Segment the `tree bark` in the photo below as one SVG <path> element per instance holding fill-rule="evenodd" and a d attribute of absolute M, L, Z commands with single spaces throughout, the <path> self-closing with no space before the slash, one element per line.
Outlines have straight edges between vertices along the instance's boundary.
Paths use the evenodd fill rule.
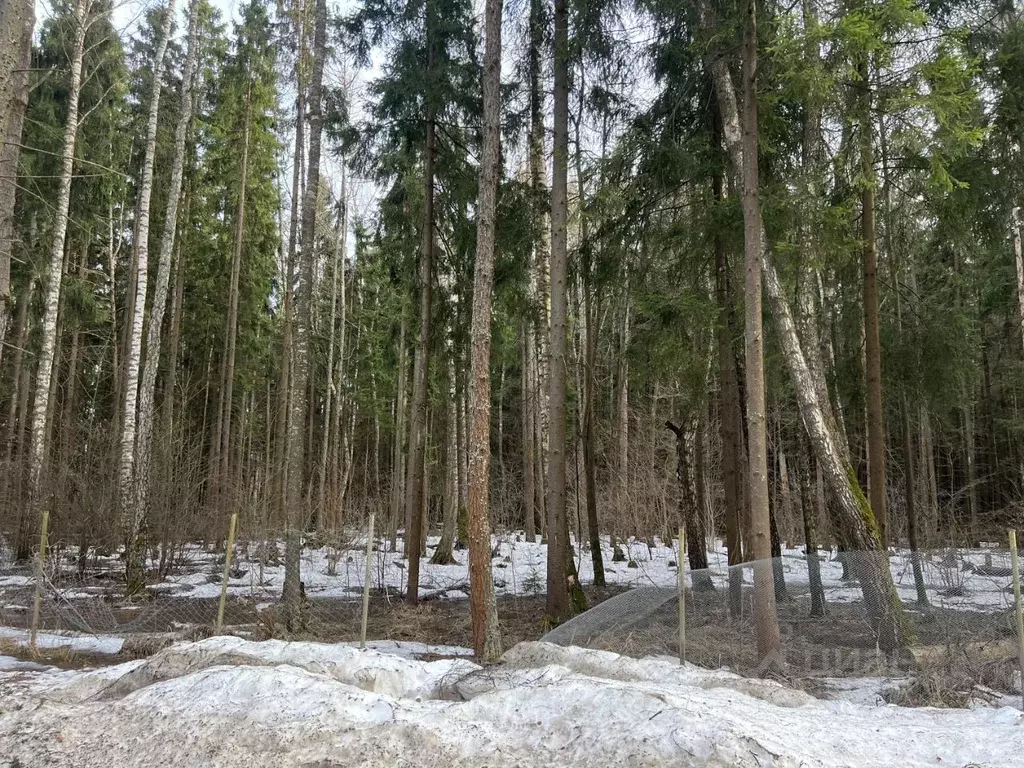
<path fill-rule="evenodd" d="M 152 64 L 152 92 L 149 106 L 145 154 L 140 178 L 133 252 L 135 267 L 134 299 L 127 336 L 119 473 L 119 495 L 121 507 L 121 530 L 125 545 L 125 575 L 128 594 L 134 594 L 144 586 L 144 573 L 141 511 L 137 505 L 136 480 L 136 461 L 139 389 L 148 278 L 150 211 L 156 150 L 157 131 L 163 76 L 164 59 L 174 17 L 176 0 L 168 0 L 158 37 Z"/>
<path fill-rule="evenodd" d="M 1013 248 L 1015 259 L 1015 266 L 1018 320 L 1022 343 L 1024 345 L 1024 249 L 1022 249 L 1022 226 L 1020 208 L 1016 206 L 1012 212 L 1012 230 Z"/>
<path fill-rule="evenodd" d="M 742 456 L 739 392 L 733 345 L 733 303 L 725 243 L 720 228 L 715 227 L 713 235 L 715 266 L 715 291 L 720 317 L 717 328 L 720 387 L 720 430 L 722 446 L 722 476 L 725 510 L 726 541 L 729 570 L 729 598 L 730 614 L 734 619 L 742 615 L 742 594 L 743 574 L 739 566 L 744 560 L 740 534 L 743 515 L 740 488 L 740 468 Z M 723 201 L 723 175 L 717 169 L 712 178 L 712 193 L 717 206 Z M 716 140 L 720 145 L 721 124 L 716 110 L 715 128 Z"/>
<path fill-rule="evenodd" d="M 0 14 L 0 140 L 4 141 L 0 149 L 0 362 L 3 358 L 10 313 L 10 266 L 14 240 L 14 216 L 23 124 L 27 108 L 29 92 L 29 69 L 31 65 L 32 38 L 35 25 L 35 4 L 30 0 L 7 0 Z"/>
<path fill-rule="evenodd" d="M 221 426 L 220 434 L 215 436 L 219 443 L 220 466 L 214 468 L 216 493 L 222 502 L 231 485 L 231 447 L 234 406 L 234 390 L 238 325 L 239 289 L 243 249 L 245 237 L 245 220 L 247 195 L 251 121 L 251 81 L 246 89 L 242 134 L 242 148 L 240 164 L 240 176 L 236 202 L 231 267 L 229 282 L 229 303 L 225 329 L 226 347 L 224 361 L 222 407 L 218 422 Z"/>
<path fill-rule="evenodd" d="M 191 122 L 193 102 L 192 92 L 196 75 L 196 65 L 199 55 L 198 34 L 199 0 L 190 0 L 189 24 L 186 60 L 182 76 L 181 109 L 175 131 L 174 150 L 167 206 L 158 254 L 157 278 L 149 326 L 138 407 L 138 425 L 134 490 L 135 494 L 134 513 L 129 539 L 136 540 L 147 516 L 151 481 L 152 443 L 155 417 L 154 408 L 157 375 L 160 365 L 162 327 L 166 309 L 171 270 L 171 259 L 174 248 L 179 204 L 181 196 L 187 137 Z"/>
<path fill-rule="evenodd" d="M 334 419 L 341 410 L 340 394 L 343 350 L 338 360 L 338 370 L 335 372 L 335 356 L 339 281 L 344 292 L 344 275 L 347 259 L 347 201 L 344 166 L 342 172 L 342 198 L 339 204 L 339 213 L 335 236 L 334 260 L 332 276 L 328 340 L 327 376 L 320 458 L 318 465 L 318 501 L 316 507 L 315 527 L 318 531 L 327 523 L 328 517 L 327 511 L 329 502 L 328 471 L 331 445 L 337 446 L 337 432 L 334 428 Z M 342 334 L 345 326 L 345 307 L 343 298 L 341 317 Z"/>
<path fill-rule="evenodd" d="M 410 423 L 408 468 L 406 476 L 406 516 L 411 522 L 411 529 L 406 536 L 406 545 L 409 559 L 406 601 L 412 605 L 418 603 L 420 543 L 423 528 L 422 507 L 424 492 L 424 468 L 426 420 L 431 332 L 434 243 L 434 181 L 436 150 L 436 111 L 433 96 L 426 98 L 426 126 L 424 172 L 425 198 L 419 264 L 419 329 L 414 361 Z M 428 72 L 434 72 L 435 60 L 433 21 L 434 9 L 431 0 L 425 3 Z"/>
<path fill-rule="evenodd" d="M 287 468 L 288 477 L 287 534 L 285 557 L 285 580 L 281 591 L 287 631 L 293 633 L 301 629 L 303 619 L 302 615 L 299 559 L 301 555 L 301 532 L 307 522 L 310 501 L 305 484 L 306 461 L 304 439 L 309 413 L 310 339 L 312 328 L 315 258 L 314 249 L 318 195 L 319 191 L 321 138 L 323 125 L 322 90 L 323 73 L 326 56 L 326 0 L 316 0 L 314 14 L 314 35 L 311 71 L 306 109 L 309 146 L 306 169 L 306 183 L 302 199 L 298 285 L 294 303 L 294 335 L 291 352 L 292 372 L 289 387 L 290 412 L 288 430 L 289 453 Z"/>
<path fill-rule="evenodd" d="M 390 528 L 391 544 L 390 548 L 393 553 L 397 545 L 397 529 L 404 507 L 404 479 L 406 452 L 406 430 L 407 358 L 406 341 L 408 321 L 407 314 L 403 310 L 401 319 L 397 353 L 398 367 L 398 375 L 395 408 L 395 429 L 391 486 L 391 519 Z"/>
<path fill-rule="evenodd" d="M 825 611 L 825 599 L 821 577 L 816 534 L 817 507 L 812 489 L 811 477 L 814 470 L 814 464 L 810 446 L 805 437 L 800 437 L 801 450 L 800 487 L 805 546 L 805 555 L 807 560 L 811 598 L 811 616 L 823 616 Z"/>
<path fill-rule="evenodd" d="M 30 452 L 27 463 L 28 468 L 29 508 L 41 513 L 45 506 L 41 484 L 44 467 L 48 457 L 47 428 L 51 414 L 51 381 L 54 374 L 57 339 L 57 325 L 63 282 L 64 251 L 69 219 L 70 196 L 79 118 L 79 100 L 81 92 L 86 33 L 90 22 L 92 0 L 76 0 L 73 16 L 75 25 L 73 46 L 70 56 L 70 79 L 67 98 L 67 114 L 61 156 L 61 167 L 54 213 L 53 236 L 45 280 L 44 311 L 31 426 Z M 27 395 L 27 386 L 22 390 Z"/>
<path fill-rule="evenodd" d="M 863 289 L 867 406 L 868 458 L 870 503 L 876 521 L 882 550 L 887 549 L 888 544 L 886 492 L 886 465 L 879 321 L 875 211 L 875 182 L 871 111 L 872 101 L 867 53 L 858 65 L 860 109 L 861 230 L 864 274 Z"/>
<path fill-rule="evenodd" d="M 501 109 L 501 46 L 502 0 L 485 0 L 485 46 L 483 80 L 483 136 L 479 177 L 477 235 L 471 327 L 470 416 L 468 455 L 468 499 L 470 600 L 474 649 L 478 658 L 494 662 L 502 654 L 491 570 L 490 499 L 491 463 L 490 437 L 491 397 L 490 364 L 492 299 L 494 272 L 497 188 L 501 171 L 500 151 Z"/>
<path fill-rule="evenodd" d="M 781 639 L 777 622 L 773 573 L 771 564 L 770 521 L 767 468 L 767 451 L 760 264 L 763 232 L 759 196 L 758 161 L 757 64 L 756 0 L 747 0 L 744 32 L 743 81 L 743 117 L 741 163 L 746 281 L 745 290 L 745 342 L 748 452 L 748 496 L 751 520 L 750 550 L 754 560 L 754 588 L 755 622 L 759 657 L 764 661 L 776 656 L 778 666 L 782 666 Z"/>
<path fill-rule="evenodd" d="M 536 543 L 535 518 L 534 444 L 534 434 L 533 411 L 534 407 L 532 370 L 533 338 L 532 325 L 525 319 L 521 325 L 522 345 L 522 411 L 521 415 L 523 432 L 522 436 L 523 450 L 523 489 L 524 531 L 527 542 Z"/>
<path fill-rule="evenodd" d="M 557 624 L 569 619 L 573 610 L 569 590 L 579 586 L 567 582 L 567 562 L 569 555 L 566 504 L 566 390 L 567 316 L 567 200 L 569 60 L 568 19 L 566 0 L 554 0 L 554 78 L 553 121 L 554 139 L 551 208 L 550 301 L 551 312 L 548 375 L 548 480 L 547 497 L 548 543 L 547 572 L 547 612 L 550 620 Z"/>
<path fill-rule="evenodd" d="M 906 494 L 906 506 L 908 543 L 918 605 L 925 608 L 928 604 L 928 599 L 923 574 L 918 544 L 917 525 L 917 518 L 914 465 L 913 460 L 913 440 L 912 435 L 909 402 L 905 396 L 902 409 L 904 443 L 903 447 Z"/>
<path fill-rule="evenodd" d="M 530 0 L 529 34 L 530 38 L 529 64 L 530 102 L 529 162 L 534 224 L 538 234 L 534 244 L 531 293 L 533 300 L 531 323 L 533 334 L 533 421 L 535 430 L 534 471 L 537 513 L 542 536 L 546 529 L 547 511 L 548 421 L 548 364 L 547 345 L 550 329 L 549 263 L 551 244 L 550 198 L 546 185 L 544 102 L 545 91 L 542 81 L 542 69 L 547 23 L 544 0 Z"/>
<path fill-rule="evenodd" d="M 580 109 L 576 125 L 576 170 L 579 189 L 580 229 L 580 252 L 584 317 L 580 325 L 583 337 L 583 396 L 582 433 L 581 438 L 583 459 L 585 500 L 590 550 L 594 574 L 594 586 L 606 586 L 598 518 L 595 437 L 595 400 L 597 395 L 596 376 L 596 362 L 600 297 L 593 275 L 594 267 L 593 245 L 590 239 L 588 216 L 586 210 L 584 177 L 582 162 L 581 126 L 583 121 L 585 88 L 580 84 Z"/>
<path fill-rule="evenodd" d="M 707 535 L 704 524 L 704 517 L 697 508 L 690 479 L 690 469 L 687 453 L 685 430 L 670 421 L 666 421 L 665 426 L 675 435 L 676 449 L 676 472 L 680 490 L 678 507 L 680 521 L 685 527 L 687 542 L 687 554 L 694 591 L 714 591 L 714 586 L 709 573 L 706 547 Z"/>
<path fill-rule="evenodd" d="M 454 356 L 449 353 L 448 370 L 448 390 L 449 398 L 446 410 L 445 484 L 444 488 L 442 529 L 440 539 L 431 559 L 431 565 L 445 565 L 458 564 L 453 555 L 453 550 L 457 533 L 459 510 L 459 481 L 458 420 L 457 416 L 458 400 L 456 393 Z"/>

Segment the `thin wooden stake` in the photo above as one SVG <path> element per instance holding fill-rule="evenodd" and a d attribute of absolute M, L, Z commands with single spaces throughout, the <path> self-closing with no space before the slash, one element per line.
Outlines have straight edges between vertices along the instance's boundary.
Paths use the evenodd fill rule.
<path fill-rule="evenodd" d="M 34 605 L 30 636 L 30 650 L 34 653 L 37 649 L 37 637 L 40 619 L 44 577 L 44 567 L 48 537 L 48 531 L 49 511 L 44 511 L 42 517 L 39 552 L 36 567 L 36 577 Z"/>
<path fill-rule="evenodd" d="M 223 624 L 229 580 L 229 575 L 233 551 L 237 518 L 237 513 L 233 513 L 230 519 L 229 530 L 226 548 L 225 561 L 222 583 L 221 593 L 219 603 L 215 634 L 221 634 L 223 628 Z"/>
<path fill-rule="evenodd" d="M 679 624 L 678 628 L 679 640 L 679 660 L 681 665 L 685 665 L 685 647 L 686 643 L 685 632 L 686 617 L 685 606 L 685 584 L 684 557 L 686 549 L 686 542 L 685 529 L 680 525 L 679 534 L 679 552 L 677 560 L 677 579 Z"/>
<path fill-rule="evenodd" d="M 365 559 L 365 570 L 363 596 L 360 639 L 360 649 L 364 649 L 366 641 L 368 618 L 368 613 L 372 572 L 371 567 L 372 549 L 375 518 L 375 513 L 371 512 L 369 521 Z"/>
<path fill-rule="evenodd" d="M 1024 708 L 1024 607 L 1022 607 L 1019 559 L 1017 541 L 1016 530 L 1010 529 L 1009 534 L 1013 584 L 1017 629 L 1018 651 L 1018 658 L 1021 677 L 1022 708 Z"/>

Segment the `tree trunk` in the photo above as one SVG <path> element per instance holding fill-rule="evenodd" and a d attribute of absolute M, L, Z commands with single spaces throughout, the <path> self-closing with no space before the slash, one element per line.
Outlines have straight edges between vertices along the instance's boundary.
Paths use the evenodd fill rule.
<path fill-rule="evenodd" d="M 722 447 L 722 476 L 725 510 L 726 541 L 729 570 L 729 597 L 730 615 L 737 619 L 742 613 L 742 594 L 743 574 L 739 566 L 744 561 L 740 533 L 743 516 L 740 487 L 740 468 L 742 457 L 739 392 L 733 344 L 733 301 L 724 239 L 720 227 L 715 227 L 713 237 L 715 260 L 715 291 L 720 317 L 717 329 L 720 387 L 720 428 Z M 717 206 L 723 202 L 723 179 L 721 171 L 716 170 L 712 178 L 712 193 Z M 721 125 L 716 109 L 715 133 L 720 144 Z"/>
<path fill-rule="evenodd" d="M 864 276 L 863 291 L 865 344 L 865 373 L 866 377 L 869 485 L 870 503 L 877 525 L 881 547 L 884 551 L 888 545 L 886 490 L 886 467 L 878 296 L 875 212 L 875 182 L 871 111 L 872 102 L 867 53 L 859 64 L 860 118 L 861 228 Z"/>
<path fill-rule="evenodd" d="M 457 533 L 459 510 L 459 468 L 457 403 L 458 399 L 456 393 L 454 356 L 450 355 L 448 366 L 448 387 L 449 399 L 446 410 L 446 430 L 444 504 L 441 537 L 431 559 L 431 565 L 449 565 L 458 563 L 452 554 Z"/>
<path fill-rule="evenodd" d="M 913 459 L 913 444 L 909 406 L 906 396 L 903 403 L 904 471 L 905 475 L 907 527 L 908 543 L 918 605 L 925 608 L 928 604 L 918 544 L 917 525 L 917 514 L 915 492 L 915 477 Z"/>
<path fill-rule="evenodd" d="M 490 502 L 491 462 L 490 437 L 491 394 L 490 368 L 492 297 L 494 279 L 496 202 L 501 165 L 500 157 L 501 103 L 500 97 L 502 0 L 485 0 L 485 48 L 483 78 L 483 138 L 481 152 L 477 215 L 477 239 L 470 339 L 472 352 L 470 370 L 470 417 L 468 455 L 468 500 L 470 600 L 474 649 L 478 658 L 495 662 L 502 653 L 491 570 Z"/>
<path fill-rule="evenodd" d="M 754 560 L 754 602 L 758 654 L 764 662 L 775 657 L 775 664 L 782 667 L 781 642 L 776 613 L 774 582 L 771 563 L 770 520 L 767 468 L 767 451 L 760 264 L 763 232 L 759 196 L 758 161 L 757 60 L 756 0 L 747 0 L 743 64 L 743 118 L 741 163 L 746 281 L 745 290 L 745 342 L 748 455 L 748 494 L 751 522 L 750 550 Z"/>
<path fill-rule="evenodd" d="M 191 122 L 193 102 L 192 93 L 199 55 L 198 44 L 199 0 L 190 0 L 188 46 L 184 69 L 182 74 L 181 109 L 175 131 L 174 150 L 167 207 L 158 255 L 157 278 L 149 326 L 138 407 L 137 442 L 134 488 L 135 493 L 134 510 L 130 540 L 136 540 L 146 518 L 151 484 L 150 474 L 154 425 L 154 405 L 157 374 L 160 366 L 161 338 L 170 282 L 171 262 L 175 241 L 179 203 L 181 195 L 187 137 Z"/>
<path fill-rule="evenodd" d="M 344 291 L 344 272 L 346 267 L 347 233 L 347 201 L 345 179 L 345 169 L 343 165 L 342 172 L 342 194 L 335 238 L 334 260 L 332 276 L 328 340 L 327 376 L 320 458 L 318 465 L 318 501 L 316 507 L 315 529 L 320 530 L 328 523 L 328 471 L 331 444 L 337 446 L 337 433 L 334 428 L 335 410 L 341 411 L 340 394 L 342 369 L 343 365 L 339 356 L 337 376 L 335 370 L 335 349 L 338 302 L 339 274 Z M 342 304 L 341 325 L 344 330 L 345 316 L 344 300 Z"/>
<path fill-rule="evenodd" d="M 0 149 L 0 362 L 3 358 L 10 313 L 10 267 L 14 238 L 14 216 L 23 124 L 28 104 L 32 43 L 32 38 L 35 25 L 35 4 L 30 0 L 8 0 L 0 14 L 0 140 L 4 141 Z"/>
<path fill-rule="evenodd" d="M 57 340 L 57 325 L 63 282 L 64 251 L 69 219 L 70 196 L 79 118 L 79 100 L 82 84 L 82 74 L 86 34 L 90 19 L 92 0 L 76 0 L 74 11 L 74 42 L 70 57 L 70 80 L 67 98 L 67 114 L 61 156 L 61 167 L 54 213 L 53 235 L 45 281 L 44 311 L 31 426 L 30 452 L 27 463 L 28 468 L 29 508 L 41 512 L 46 504 L 41 482 L 48 454 L 47 429 L 51 414 L 51 381 L 54 374 Z M 21 389 L 27 396 L 27 385 Z"/>
<path fill-rule="evenodd" d="M 553 124 L 554 140 L 551 202 L 550 304 L 550 337 L 548 347 L 548 477 L 547 500 L 548 546 L 547 571 L 547 610 L 549 619 L 556 624 L 567 620 L 572 614 L 579 585 L 568 578 L 569 560 L 568 522 L 566 508 L 566 412 L 567 330 L 567 215 L 568 125 L 569 65 L 568 16 L 565 0 L 554 0 L 554 73 Z"/>
<path fill-rule="evenodd" d="M 1012 212 L 1012 232 L 1013 248 L 1015 259 L 1015 266 L 1018 320 L 1022 343 L 1024 343 L 1024 249 L 1022 249 L 1022 226 L 1020 208 L 1016 206 Z"/>
<path fill-rule="evenodd" d="M 152 91 L 148 117 L 145 154 L 140 178 L 133 246 L 133 261 L 135 265 L 135 283 L 134 298 L 127 336 L 123 401 L 123 421 L 120 438 L 119 493 L 121 508 L 121 530 L 125 545 L 125 575 L 128 594 L 134 594 L 144 586 L 144 544 L 142 540 L 142 511 L 137 504 L 136 481 L 136 462 L 139 388 L 148 279 L 150 208 L 152 193 L 159 109 L 163 79 L 164 58 L 175 13 L 175 0 L 168 0 L 158 37 L 152 64 Z"/>
<path fill-rule="evenodd" d="M 811 616 L 823 616 L 825 611 L 825 599 L 821 577 L 816 534 L 817 506 L 813 496 L 811 477 L 814 465 L 810 447 L 805 437 L 801 436 L 801 461 L 797 463 L 804 465 L 799 469 L 802 513 L 804 527 L 805 555 L 807 560 L 811 598 Z"/>
<path fill-rule="evenodd" d="M 321 137 L 323 124 L 322 85 L 326 48 L 326 0 L 316 0 L 314 18 L 314 37 L 306 116 L 309 138 L 306 178 L 302 201 L 299 265 L 299 279 L 294 302 L 294 337 L 292 341 L 292 373 L 289 388 L 290 412 L 288 430 L 289 452 L 287 470 L 288 476 L 287 537 L 285 557 L 285 580 L 282 591 L 286 630 L 292 633 L 301 630 L 302 620 L 300 570 L 298 561 L 301 555 L 301 532 L 307 521 L 309 499 L 305 486 L 306 459 L 303 440 L 309 413 L 308 387 L 310 368 L 310 339 L 312 327 L 315 258 L 314 249 L 318 195 L 319 191 Z"/>
<path fill-rule="evenodd" d="M 525 319 L 521 325 L 522 345 L 522 410 L 521 415 L 523 432 L 522 436 L 523 450 L 523 497 L 524 530 L 526 541 L 532 544 L 536 542 L 535 521 L 535 497 L 534 464 L 533 381 L 532 377 L 533 331 L 530 323 Z"/>
<path fill-rule="evenodd" d="M 616 410 L 616 462 L 619 515 L 631 506 L 629 499 L 630 486 L 629 481 L 629 374 L 628 353 L 630 342 L 630 300 L 628 266 L 626 266 L 625 287 L 623 293 L 623 312 L 617 373 Z"/>
<path fill-rule="evenodd" d="M 406 479 L 406 516 L 411 522 L 411 529 L 405 537 L 409 561 L 406 600 L 411 605 L 418 603 L 420 543 L 423 528 L 422 507 L 424 491 L 424 467 L 427 396 L 428 395 L 434 244 L 434 182 L 436 147 L 435 103 L 432 96 L 428 96 L 426 106 L 426 128 L 424 173 L 425 195 L 419 266 L 419 329 L 414 361 L 413 385 L 410 421 L 408 467 Z M 425 6 L 428 57 L 427 70 L 432 72 L 435 65 L 435 42 L 433 38 L 433 3 L 428 0 Z"/>
<path fill-rule="evenodd" d="M 537 514 L 542 535 L 546 529 L 547 513 L 547 470 L 549 434 L 548 421 L 548 364 L 547 345 L 550 329 L 549 263 L 551 243 L 550 198 L 546 185 L 544 102 L 545 91 L 542 81 L 542 62 L 547 33 L 544 0 L 530 0 L 530 49 L 529 53 L 530 107 L 529 160 L 534 222 L 539 235 L 534 245 L 531 289 L 534 300 L 532 309 L 533 349 L 533 421 L 535 429 L 534 472 Z"/>
<path fill-rule="evenodd" d="M 408 322 L 407 313 L 402 311 L 397 353 L 398 367 L 398 376 L 395 409 L 395 429 L 391 486 L 391 494 L 390 551 L 395 552 L 397 545 L 397 527 L 404 508 L 404 480 L 406 449 L 406 424 L 407 362 L 406 339 Z"/>
<path fill-rule="evenodd" d="M 245 237 L 245 222 L 250 144 L 251 109 L 251 82 L 248 82 L 245 97 L 245 108 L 242 130 L 242 151 L 240 163 L 240 176 L 236 204 L 231 267 L 229 286 L 229 304 L 225 332 L 226 344 L 223 380 L 222 407 L 218 422 L 221 426 L 220 434 L 215 436 L 219 443 L 220 466 L 214 468 L 216 493 L 223 499 L 223 495 L 232 486 L 231 469 L 231 445 L 234 408 L 234 392 L 238 323 L 239 287 L 243 249 Z"/>
<path fill-rule="evenodd" d="M 670 421 L 666 421 L 665 426 L 675 435 L 676 447 L 676 472 L 680 490 L 679 501 L 679 520 L 685 527 L 687 543 L 687 554 L 694 591 L 715 591 L 708 568 L 707 551 L 706 547 L 707 535 L 704 525 L 704 517 L 696 507 L 690 479 L 690 470 L 686 447 L 685 430 Z"/>
<path fill-rule="evenodd" d="M 576 122 L 576 168 L 579 191 L 580 227 L 583 305 L 584 313 L 581 324 L 584 335 L 582 445 L 584 473 L 585 498 L 590 549 L 594 575 L 594 585 L 601 587 L 606 585 L 600 536 L 597 503 L 595 441 L 595 401 L 597 389 L 595 376 L 600 298 L 593 280 L 593 265 L 594 257 L 589 234 L 589 223 L 585 208 L 585 187 L 583 181 L 581 127 L 583 120 L 583 96 L 585 92 L 581 82 L 580 92 L 581 100 L 579 117 Z"/>

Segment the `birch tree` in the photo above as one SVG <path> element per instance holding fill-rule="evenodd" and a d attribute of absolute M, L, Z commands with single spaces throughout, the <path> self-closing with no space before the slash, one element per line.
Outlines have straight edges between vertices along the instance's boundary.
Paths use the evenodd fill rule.
<path fill-rule="evenodd" d="M 53 379 L 57 341 L 57 326 L 63 281 L 64 248 L 67 236 L 72 180 L 75 158 L 75 150 L 79 127 L 79 100 L 82 88 L 86 33 L 91 22 L 92 0 L 76 0 L 73 13 L 69 18 L 74 27 L 74 42 L 69 58 L 70 76 L 69 80 L 67 110 L 61 156 L 60 175 L 54 215 L 53 234 L 45 277 L 44 312 L 41 327 L 41 338 L 32 414 L 30 452 L 28 459 L 29 477 L 29 497 L 33 505 L 43 505 L 41 480 L 48 453 L 47 425 L 51 415 L 51 384 Z"/>
<path fill-rule="evenodd" d="M 119 489 L 122 534 L 125 544 L 125 575 L 129 595 L 143 588 L 144 577 L 140 536 L 143 511 L 137 503 L 136 478 L 136 439 L 138 423 L 138 402 L 148 279 L 150 208 L 152 194 L 158 120 L 163 77 L 164 59 L 174 17 L 176 0 L 168 0 L 159 30 L 152 66 L 152 91 L 149 106 L 145 150 L 139 185 L 133 246 L 133 261 L 135 265 L 134 305 L 129 324 L 124 380 L 123 420 L 120 436 Z"/>
<path fill-rule="evenodd" d="M 181 109 L 175 130 L 174 145 L 168 200 L 158 254 L 157 275 L 147 337 L 138 406 L 138 425 L 135 476 L 134 518 L 128 540 L 136 540 L 146 518 L 151 482 L 151 460 L 155 416 L 154 407 L 157 375 L 160 363 L 162 327 L 167 305 L 170 281 L 172 255 L 175 245 L 179 207 L 183 181 L 187 138 L 192 120 L 193 96 L 199 52 L 199 0 L 190 0 L 187 51 L 181 86 Z"/>

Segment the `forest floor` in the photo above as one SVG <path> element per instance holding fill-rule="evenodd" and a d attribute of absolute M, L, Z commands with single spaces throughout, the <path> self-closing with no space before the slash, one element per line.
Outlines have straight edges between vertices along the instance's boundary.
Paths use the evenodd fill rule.
<path fill-rule="evenodd" d="M 1016 689 L 1008 552 L 988 548 L 934 551 L 921 556 L 930 606 L 917 606 L 908 553 L 894 549 L 889 561 L 914 637 L 914 649 L 891 657 L 877 651 L 856 582 L 847 581 L 835 552 L 823 551 L 820 564 L 827 607 L 825 616 L 810 617 L 807 559 L 799 548 L 785 548 L 778 564 L 787 589 L 777 607 L 789 685 L 818 692 L 826 679 L 872 679 L 878 698 L 910 704 L 966 705 L 980 698 L 995 701 Z M 0 567 L 0 653 L 27 661 L 39 660 L 64 668 L 109 664 L 150 655 L 174 640 L 195 640 L 210 635 L 217 615 L 224 554 L 193 544 L 181 549 L 175 568 L 152 582 L 142 600 L 121 598 L 118 558 L 94 553 L 80 576 L 73 551 L 51 557 L 41 615 L 43 631 L 36 657 L 26 651 L 35 583 L 27 566 Z M 616 562 L 610 540 L 605 539 L 608 587 L 593 587 L 589 552 L 577 552 L 580 573 L 590 604 L 601 608 L 586 614 L 589 630 L 549 635 L 544 587 L 545 544 L 525 542 L 519 533 L 495 536 L 494 570 L 503 646 L 540 639 L 610 651 L 635 657 L 679 656 L 676 551 L 655 539 L 651 543 L 630 539 L 620 546 L 628 560 Z M 403 601 L 401 577 L 406 565 L 399 552 L 373 551 L 367 637 L 378 643 L 415 643 L 433 648 L 425 657 L 456 655 L 472 644 L 467 590 L 466 551 L 455 552 L 455 564 L 439 566 L 424 563 L 420 604 L 412 608 Z M 728 569 L 718 541 L 708 552 L 713 592 L 687 590 L 686 660 L 710 669 L 726 668 L 755 677 L 766 670 L 756 651 L 752 613 L 751 567 L 743 566 L 742 616 L 731 617 L 727 597 Z M 353 536 L 346 547 L 305 548 L 301 570 L 305 593 L 304 629 L 291 639 L 353 644 L 359 637 L 365 544 Z M 283 572 L 275 553 L 281 546 L 250 543 L 239 545 L 227 590 L 225 632 L 257 641 L 284 636 L 276 613 Z M 912 688 L 902 684 L 912 677 L 920 682 Z"/>
<path fill-rule="evenodd" d="M 194 544 L 167 578 L 154 581 L 141 602 L 118 598 L 117 559 L 97 556 L 80 578 L 68 552 L 49 571 L 37 651 L 27 649 L 33 580 L 25 567 L 0 568 L 0 766 L 84 766 L 417 766 L 451 759 L 464 766 L 605 765 L 842 766 L 943 765 L 1014 766 L 1024 752 L 1024 729 L 1012 660 L 1013 634 L 1004 552 L 991 549 L 938 551 L 924 560 L 929 608 L 916 607 L 907 553 L 893 552 L 890 561 L 915 637 L 914 648 L 894 657 L 877 652 L 855 582 L 844 581 L 835 553 L 825 553 L 821 565 L 827 605 L 825 617 L 809 617 L 807 562 L 801 551 L 785 549 L 780 562 L 788 597 L 777 604 L 787 674 L 763 681 L 753 633 L 751 571 L 744 567 L 743 616 L 729 617 L 725 567 L 709 570 L 715 592 L 687 591 L 686 667 L 679 667 L 675 551 L 658 543 L 628 541 L 626 562 L 613 563 L 609 541 L 609 587 L 588 585 L 589 556 L 583 551 L 579 568 L 593 609 L 568 647 L 531 642 L 565 632 L 548 634 L 542 566 L 544 547 L 513 537 L 496 537 L 494 565 L 505 658 L 484 670 L 472 663 L 469 607 L 463 591 L 465 551 L 454 565 L 425 567 L 421 604 L 411 608 L 401 598 L 401 555 L 374 551 L 367 650 L 358 650 L 363 547 L 306 549 L 302 561 L 307 627 L 297 641 L 282 643 L 275 615 L 280 573 L 275 564 L 255 562 L 256 546 L 241 547 L 228 594 L 225 628 L 234 637 L 207 637 L 216 617 L 222 556 Z M 708 552 L 712 564 L 724 557 L 718 546 Z M 262 566 L 260 584 L 245 583 Z"/>

